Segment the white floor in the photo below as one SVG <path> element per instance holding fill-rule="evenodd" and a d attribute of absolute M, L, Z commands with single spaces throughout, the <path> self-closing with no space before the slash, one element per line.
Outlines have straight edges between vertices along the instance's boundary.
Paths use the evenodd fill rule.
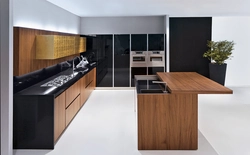
<path fill-rule="evenodd" d="M 199 149 L 196 151 L 137 151 L 136 113 L 134 111 L 134 103 L 135 99 L 133 90 L 95 90 L 91 95 L 89 99 L 66 130 L 57 143 L 54 150 L 14 150 L 14 155 L 218 155 L 250 155 L 250 88 L 232 88 L 235 94 L 231 95 L 199 95 Z"/>

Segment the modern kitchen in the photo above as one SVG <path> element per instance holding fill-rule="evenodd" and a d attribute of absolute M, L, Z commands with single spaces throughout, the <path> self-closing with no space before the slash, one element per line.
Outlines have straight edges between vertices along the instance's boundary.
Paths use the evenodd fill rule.
<path fill-rule="evenodd" d="M 242 56 L 240 50 L 249 50 L 249 45 L 244 42 L 243 35 L 247 38 L 250 33 L 246 29 L 250 22 L 250 18 L 246 16 L 223 16 L 219 13 L 202 15 L 173 13 L 157 14 L 129 14 L 125 15 L 120 12 L 116 15 L 81 15 L 77 8 L 73 14 L 69 8 L 55 0 L 43 1 L 37 0 L 33 1 L 27 0 L 21 2 L 14 0 L 10 7 L 10 17 L 9 34 L 2 31 L 5 27 L 1 27 L 1 45 L 5 34 L 9 35 L 9 59 L 4 60 L 5 55 L 1 50 L 1 154 L 49 154 L 143 154 L 208 154 L 213 155 L 240 152 L 247 155 L 248 147 L 237 148 L 236 142 L 244 143 L 249 135 L 242 131 L 246 136 L 235 134 L 245 128 L 249 128 L 247 123 L 238 120 L 245 120 L 250 117 L 247 111 L 249 105 L 247 96 L 250 84 L 248 80 L 249 73 L 239 71 L 239 65 L 246 61 L 247 56 Z M 227 61 L 227 70 L 225 85 L 221 85 L 209 78 L 209 65 L 210 61 L 202 56 L 207 49 L 207 40 L 234 40 L 236 44 L 232 60 Z M 226 149 L 224 145 L 228 138 L 236 139 L 231 149 Z M 229 125 L 229 120 L 238 126 L 222 133 L 223 128 Z M 2 82 L 8 76 L 9 82 Z M 9 75 L 3 74 L 7 68 Z M 1 24 L 3 19 L 1 11 Z M 236 31 L 229 34 L 232 29 Z M 33 4 L 31 8 L 28 3 Z"/>

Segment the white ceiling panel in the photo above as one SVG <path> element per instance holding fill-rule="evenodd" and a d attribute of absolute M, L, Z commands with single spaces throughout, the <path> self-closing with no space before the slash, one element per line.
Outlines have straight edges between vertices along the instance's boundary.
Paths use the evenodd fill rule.
<path fill-rule="evenodd" d="M 250 16 L 250 0 L 46 0 L 68 11 L 81 17 L 97 17 L 120 16 L 142 16 L 159 15 L 182 16 L 243 16 Z"/>

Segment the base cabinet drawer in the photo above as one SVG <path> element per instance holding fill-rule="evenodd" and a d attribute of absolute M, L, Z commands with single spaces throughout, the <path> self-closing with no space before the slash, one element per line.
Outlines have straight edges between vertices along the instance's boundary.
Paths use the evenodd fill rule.
<path fill-rule="evenodd" d="M 54 141 L 55 143 L 60 136 L 64 130 L 66 126 L 65 123 L 65 92 L 63 92 L 63 93 L 56 98 L 55 97 L 54 106 Z"/>
<path fill-rule="evenodd" d="M 85 76 L 81 78 L 81 90 L 80 94 L 81 96 L 80 105 L 83 106 L 86 101 L 88 97 L 86 91 L 86 76 Z"/>
<path fill-rule="evenodd" d="M 68 107 L 66 110 L 66 126 L 69 124 L 74 117 L 78 111 L 80 107 L 80 96 L 78 96 Z"/>
<path fill-rule="evenodd" d="M 66 109 L 70 103 L 80 94 L 80 81 L 78 81 L 65 91 L 66 95 Z"/>

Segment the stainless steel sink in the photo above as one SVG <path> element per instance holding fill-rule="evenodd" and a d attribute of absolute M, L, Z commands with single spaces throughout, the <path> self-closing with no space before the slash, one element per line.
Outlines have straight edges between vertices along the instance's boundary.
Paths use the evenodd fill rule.
<path fill-rule="evenodd" d="M 74 73 L 67 75 L 61 75 L 55 78 L 54 79 L 47 82 L 41 85 L 41 87 L 59 87 L 66 83 L 70 80 L 74 78 L 79 72 L 74 72 Z"/>

